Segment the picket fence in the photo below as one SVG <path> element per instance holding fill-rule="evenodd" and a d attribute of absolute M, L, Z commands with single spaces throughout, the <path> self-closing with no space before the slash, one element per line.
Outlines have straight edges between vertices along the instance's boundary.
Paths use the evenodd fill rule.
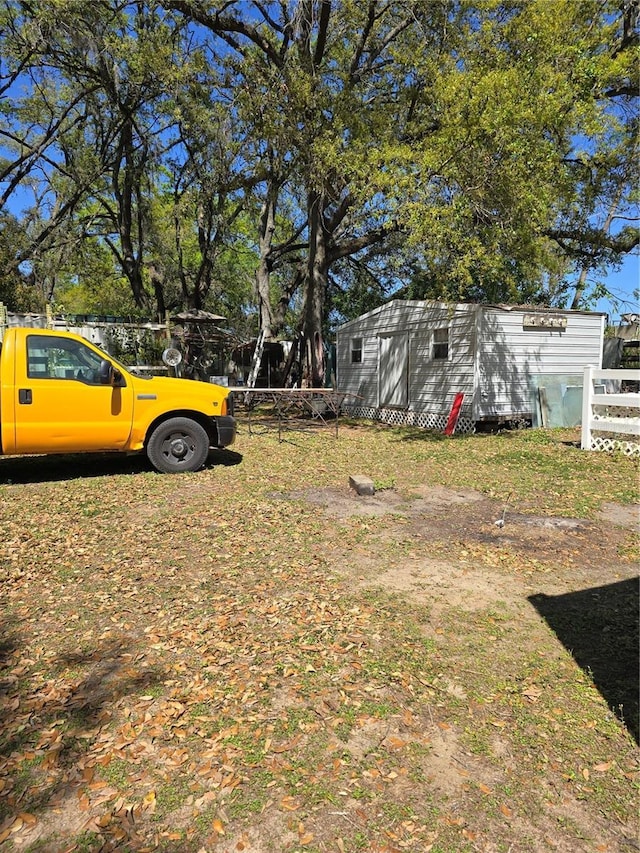
<path fill-rule="evenodd" d="M 640 388 L 640 370 L 618 369 L 601 369 L 593 367 L 586 367 L 584 374 L 581 448 L 587 450 L 610 451 L 620 451 L 629 456 L 640 456 L 640 391 L 625 391 L 623 387 L 636 382 L 636 388 Z"/>

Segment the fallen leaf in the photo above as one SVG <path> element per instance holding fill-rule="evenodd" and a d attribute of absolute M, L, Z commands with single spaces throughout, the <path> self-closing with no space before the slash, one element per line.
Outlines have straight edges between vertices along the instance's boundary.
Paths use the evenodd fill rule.
<path fill-rule="evenodd" d="M 154 812 L 156 807 L 156 792 L 153 790 L 147 793 L 143 799 L 143 806 L 145 810 L 149 811 Z"/>
<path fill-rule="evenodd" d="M 300 804 L 293 797 L 289 796 L 285 796 L 280 802 L 280 806 L 284 809 L 288 811 L 295 811 L 300 808 Z"/>
<path fill-rule="evenodd" d="M 543 691 L 539 688 L 534 685 L 531 685 L 521 692 L 523 696 L 524 696 L 532 702 L 537 702 L 542 695 Z"/>
<path fill-rule="evenodd" d="M 272 749 L 273 752 L 279 754 L 290 750 L 296 747 L 300 741 L 302 737 L 301 735 L 296 735 L 289 741 L 273 746 Z"/>

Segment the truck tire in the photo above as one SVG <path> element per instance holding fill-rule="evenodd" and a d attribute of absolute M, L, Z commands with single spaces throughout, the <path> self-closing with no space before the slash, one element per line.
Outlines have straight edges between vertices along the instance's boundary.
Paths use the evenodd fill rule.
<path fill-rule="evenodd" d="M 163 473 L 193 472 L 199 470 L 204 464 L 208 455 L 210 442 L 208 434 L 200 424 L 188 418 L 177 417 L 166 421 L 157 426 L 148 440 L 146 450 L 148 458 L 156 470 Z"/>

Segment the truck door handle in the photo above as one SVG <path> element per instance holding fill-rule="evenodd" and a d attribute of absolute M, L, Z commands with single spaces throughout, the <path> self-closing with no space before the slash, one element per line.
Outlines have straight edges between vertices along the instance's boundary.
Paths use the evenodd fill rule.
<path fill-rule="evenodd" d="M 19 389 L 19 404 L 28 405 L 32 404 L 32 389 Z"/>

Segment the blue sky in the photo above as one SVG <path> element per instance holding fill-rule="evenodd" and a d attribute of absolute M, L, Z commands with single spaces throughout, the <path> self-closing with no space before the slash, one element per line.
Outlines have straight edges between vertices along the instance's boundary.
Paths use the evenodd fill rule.
<path fill-rule="evenodd" d="M 593 310 L 603 311 L 609 314 L 609 322 L 616 325 L 621 314 L 632 312 L 639 313 L 640 309 L 637 297 L 634 296 L 634 290 L 640 289 L 640 253 L 637 251 L 626 256 L 625 261 L 620 270 L 610 272 L 604 282 L 607 287 L 615 298 L 616 302 L 613 302 L 609 299 L 601 299 L 593 306 Z"/>

